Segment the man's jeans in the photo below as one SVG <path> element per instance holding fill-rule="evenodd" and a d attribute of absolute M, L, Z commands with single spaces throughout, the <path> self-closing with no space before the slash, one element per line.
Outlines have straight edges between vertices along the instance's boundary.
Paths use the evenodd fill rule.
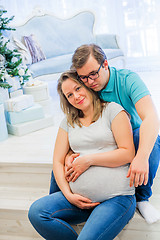
<path fill-rule="evenodd" d="M 60 190 L 58 192 L 51 194 L 40 199 L 33 203 L 30 207 L 28 217 L 33 226 L 36 230 L 44 239 L 49 240 L 54 240 L 52 239 L 61 240 L 93 240 L 97 239 L 102 240 L 110 240 L 114 239 L 134 215 L 136 204 L 135 196 L 118 196 L 105 201 L 100 204 L 91 210 L 83 210 L 71 204 L 64 196 Z M 81 223 L 87 221 L 78 237 L 78 235 L 71 225 Z"/>
<path fill-rule="evenodd" d="M 136 190 L 136 200 L 137 202 L 144 201 L 148 201 L 149 197 L 150 198 L 152 194 L 151 186 L 152 188 L 154 178 L 155 178 L 157 170 L 159 165 L 160 157 L 160 136 L 158 136 L 152 151 L 149 158 L 149 176 L 147 185 L 142 185 L 137 187 Z M 135 147 L 136 153 L 138 148 L 139 142 L 139 128 L 135 130 L 134 130 L 133 134 Z"/>
<path fill-rule="evenodd" d="M 142 201 L 148 201 L 149 197 L 150 198 L 152 194 L 151 186 L 152 188 L 153 181 L 156 175 L 157 170 L 159 165 L 160 157 L 160 136 L 158 136 L 156 142 L 152 151 L 150 155 L 149 162 L 149 176 L 147 185 L 138 186 L 136 189 L 136 200 L 137 202 Z M 60 191 L 58 187 L 54 178 L 53 171 L 51 177 L 50 190 L 50 194 L 55 192 Z M 139 143 L 139 128 L 135 130 L 134 129 L 133 135 L 134 139 L 135 149 L 137 151 Z"/>

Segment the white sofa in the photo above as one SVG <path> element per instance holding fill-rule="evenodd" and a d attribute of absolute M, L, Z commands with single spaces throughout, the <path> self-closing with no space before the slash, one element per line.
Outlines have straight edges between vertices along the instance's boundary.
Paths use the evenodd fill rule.
<path fill-rule="evenodd" d="M 101 46 L 105 52 L 108 59 L 110 65 L 114 66 L 120 60 L 124 67 L 125 59 L 124 54 L 122 50 L 119 46 L 117 35 L 113 34 L 94 34 L 93 28 L 94 30 L 95 17 L 93 13 L 86 11 L 78 14 L 68 19 L 60 19 L 54 16 L 46 14 L 39 14 L 38 16 L 34 16 L 21 26 L 16 27 L 16 31 L 11 34 L 16 43 L 18 41 L 22 41 L 24 36 L 30 36 L 32 33 L 37 40 L 45 56 L 44 60 L 33 63 L 28 63 L 28 66 L 32 72 L 33 78 L 40 76 L 62 72 L 70 68 L 71 64 L 71 60 L 74 50 L 81 45 L 87 43 L 95 43 Z"/>

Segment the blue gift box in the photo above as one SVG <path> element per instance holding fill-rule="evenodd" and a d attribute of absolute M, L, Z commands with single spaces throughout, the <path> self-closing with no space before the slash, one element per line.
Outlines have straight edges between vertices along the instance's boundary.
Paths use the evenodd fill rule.
<path fill-rule="evenodd" d="M 19 112 L 7 112 L 7 122 L 14 125 L 17 124 L 26 122 L 35 120 L 39 119 L 44 118 L 44 114 L 42 106 L 38 104 L 37 104 L 33 105 L 33 106 L 23 110 Z"/>
<path fill-rule="evenodd" d="M 4 107 L 3 104 L 0 104 L 0 141 L 2 141 L 8 138 L 8 133 L 6 123 L 4 111 Z"/>

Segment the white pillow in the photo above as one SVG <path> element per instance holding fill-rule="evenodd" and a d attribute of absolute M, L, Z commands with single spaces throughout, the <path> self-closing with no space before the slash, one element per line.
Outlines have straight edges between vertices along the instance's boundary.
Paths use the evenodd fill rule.
<path fill-rule="evenodd" d="M 20 40 L 13 36 L 12 39 L 19 53 L 21 53 L 22 61 L 23 59 L 24 64 L 30 64 L 28 65 L 32 64 L 32 59 L 31 55 L 29 51 L 25 46 Z"/>

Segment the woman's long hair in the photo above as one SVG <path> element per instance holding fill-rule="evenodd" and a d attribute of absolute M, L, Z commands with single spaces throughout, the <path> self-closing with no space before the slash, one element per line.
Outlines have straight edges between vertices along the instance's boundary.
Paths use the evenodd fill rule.
<path fill-rule="evenodd" d="M 85 85 L 78 77 L 78 75 L 76 71 L 74 70 L 69 70 L 61 74 L 61 75 L 58 81 L 57 90 L 60 97 L 60 105 L 62 110 L 66 115 L 68 124 L 69 123 L 73 128 L 75 123 L 76 124 L 80 127 L 82 127 L 82 125 L 79 119 L 79 118 L 83 118 L 84 115 L 82 111 L 78 109 L 71 105 L 64 94 L 62 90 L 62 86 L 63 82 L 67 80 L 67 79 L 71 79 L 82 86 L 83 87 L 85 87 L 90 94 L 93 102 L 94 113 L 93 115 L 92 122 L 96 122 L 101 115 L 104 108 L 106 104 L 102 101 L 100 99 L 98 96 L 98 94 L 91 89 L 85 86 Z"/>

